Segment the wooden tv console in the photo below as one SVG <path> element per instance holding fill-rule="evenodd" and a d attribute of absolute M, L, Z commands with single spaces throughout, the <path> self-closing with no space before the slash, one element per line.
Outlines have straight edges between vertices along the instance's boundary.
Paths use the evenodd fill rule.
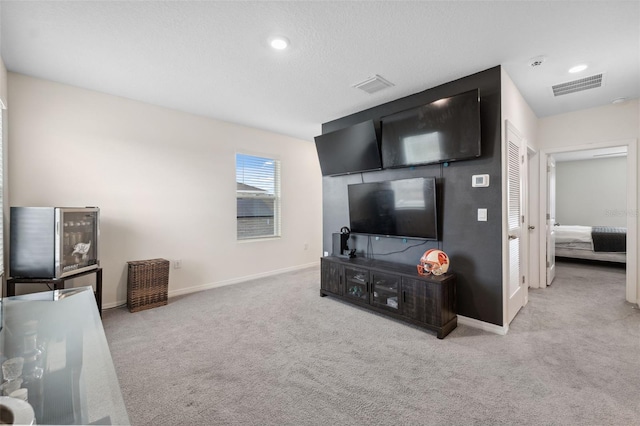
<path fill-rule="evenodd" d="M 456 276 L 450 273 L 439 276 L 420 276 L 415 266 L 363 258 L 321 257 L 321 286 L 320 293 L 322 297 L 329 295 L 408 323 L 436 332 L 439 339 L 443 338 L 456 328 L 457 322 L 455 294 L 456 290 Z"/>

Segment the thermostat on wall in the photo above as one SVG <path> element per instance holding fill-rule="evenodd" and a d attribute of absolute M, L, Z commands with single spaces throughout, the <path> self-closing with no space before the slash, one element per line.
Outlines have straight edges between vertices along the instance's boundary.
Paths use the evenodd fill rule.
<path fill-rule="evenodd" d="M 472 178 L 472 187 L 489 187 L 489 176 L 488 174 L 484 174 L 482 175 L 473 175 Z"/>

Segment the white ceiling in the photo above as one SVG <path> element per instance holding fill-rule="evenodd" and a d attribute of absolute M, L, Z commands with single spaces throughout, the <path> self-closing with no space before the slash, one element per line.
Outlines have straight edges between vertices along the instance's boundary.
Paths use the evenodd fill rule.
<path fill-rule="evenodd" d="M 639 98 L 640 92 L 640 1 L 545 1 L 303 2 L 213 2 L 199 1 L 41 2 L 1 0 L 1 54 L 7 70 L 189 112 L 311 140 L 321 132 L 320 124 L 502 64 L 538 117 L 603 105 L 618 97 Z M 606 75 L 604 87 L 554 98 L 550 86 L 599 73 Z M 351 86 L 377 73 L 396 85 L 371 95 Z M 282 52 L 272 50 L 267 43 L 268 38 L 279 33 L 291 39 L 291 48 Z M 579 74 L 568 74 L 567 69 L 581 62 L 590 66 Z M 546 60 L 540 67 L 531 68 L 530 59 L 544 54 Z"/>

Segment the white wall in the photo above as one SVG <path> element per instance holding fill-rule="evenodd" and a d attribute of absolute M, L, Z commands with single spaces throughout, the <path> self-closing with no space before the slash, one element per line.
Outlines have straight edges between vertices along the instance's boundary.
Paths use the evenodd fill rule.
<path fill-rule="evenodd" d="M 620 157 L 574 161 L 556 162 L 556 221 L 563 225 L 606 226 L 626 227 L 626 217 L 624 213 L 626 209 L 626 158 Z"/>
<path fill-rule="evenodd" d="M 501 78 L 501 88 L 502 94 L 501 105 L 503 129 L 503 136 L 505 131 L 504 124 L 506 120 L 514 126 L 523 137 L 527 145 L 534 154 L 537 150 L 538 128 L 538 119 L 524 99 L 510 77 L 502 67 Z M 538 155 L 532 155 L 529 161 L 525 162 L 525 171 L 527 177 L 529 197 L 526 201 L 526 225 L 538 223 Z M 524 231 L 523 236 L 526 241 L 522 242 L 529 248 L 527 258 L 529 262 L 522 262 L 525 268 L 529 286 L 535 288 L 539 287 L 539 271 L 537 266 L 539 261 L 539 252 L 538 248 L 539 241 L 538 228 L 530 231 Z M 504 152 L 507 147 L 503 147 Z M 506 213 L 502 214 L 506 218 Z M 507 254 L 508 250 L 504 249 Z"/>
<path fill-rule="evenodd" d="M 503 68 L 501 68 L 501 91 L 502 97 L 501 101 L 502 121 L 507 120 L 512 123 L 519 132 L 526 140 L 529 146 L 537 149 L 538 129 L 538 119 L 509 76 Z"/>
<path fill-rule="evenodd" d="M 639 103 L 638 98 L 619 104 L 612 104 L 548 117 L 544 117 L 539 120 L 538 135 L 538 147 L 542 149 L 581 146 L 586 144 L 629 139 L 636 139 L 640 136 Z"/>
<path fill-rule="evenodd" d="M 126 261 L 161 257 L 171 260 L 182 259 L 182 269 L 170 269 L 169 295 L 179 294 L 317 263 L 321 254 L 321 175 L 314 144 L 278 134 L 188 114 L 9 72 L 9 170 L 10 206 L 99 206 L 101 210 L 101 264 L 104 269 L 104 307 L 114 306 L 126 300 Z M 256 242 L 237 243 L 235 217 L 235 152 L 263 155 L 280 159 L 282 163 L 282 238 Z"/>
<path fill-rule="evenodd" d="M 2 110 L 2 106 L 7 107 L 8 105 L 7 92 L 7 71 L 1 56 L 0 59 L 0 112 L 2 115 L 2 138 L 4 142 L 2 146 L 2 171 L 4 184 L 2 188 L 2 194 L 3 200 L 8 200 L 7 169 L 8 143 L 6 142 L 8 139 L 8 128 L 7 117 L 8 117 L 6 109 Z M 5 260 L 7 253 L 2 244 L 0 252 L 3 262 L 3 271 L 8 270 L 8 260 Z M 7 274 L 5 272 L 0 280 L 0 295 L 4 295 L 4 287 Z M 3 218 L 7 216 L 9 210 L 8 201 L 4 203 L 4 211 L 0 211 L 0 214 L 3 214 Z M 3 222 L 3 231 L 4 235 L 8 235 L 8 225 L 6 219 Z"/>

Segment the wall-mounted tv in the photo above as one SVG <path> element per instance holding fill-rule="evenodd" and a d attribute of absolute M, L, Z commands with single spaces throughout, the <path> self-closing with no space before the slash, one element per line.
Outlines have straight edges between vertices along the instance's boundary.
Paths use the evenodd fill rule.
<path fill-rule="evenodd" d="M 374 127 L 373 121 L 369 120 L 352 126 L 315 137 L 316 147 L 323 176 L 346 174 L 381 169 L 380 145 Z"/>
<path fill-rule="evenodd" d="M 437 228 L 436 181 L 434 177 L 427 177 L 348 185 L 348 196 L 350 227 L 352 233 L 368 234 L 432 240 L 438 240 Z"/>
<path fill-rule="evenodd" d="M 402 167 L 447 162 L 475 158 L 481 156 L 480 108 L 479 91 L 476 89 L 450 97 L 441 99 L 422 106 L 390 115 L 382 118 L 382 136 L 381 141 L 383 168 Z"/>

